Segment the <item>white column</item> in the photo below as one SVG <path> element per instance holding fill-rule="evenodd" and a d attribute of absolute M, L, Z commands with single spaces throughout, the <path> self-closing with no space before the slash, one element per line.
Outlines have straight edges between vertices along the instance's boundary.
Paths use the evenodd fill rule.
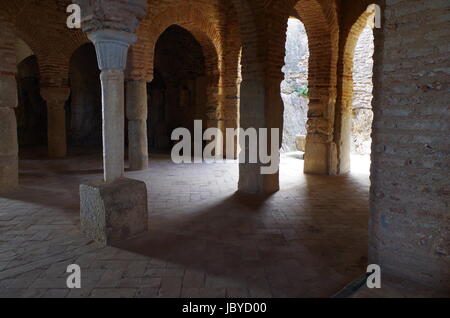
<path fill-rule="evenodd" d="M 89 39 L 93 42 L 96 48 L 98 62 L 101 73 L 100 77 L 102 89 L 103 136 L 103 146 L 104 178 L 105 182 L 110 183 L 124 176 L 124 122 L 125 118 L 124 113 L 124 72 L 126 65 L 128 51 L 130 44 L 136 41 L 136 35 L 126 32 L 114 30 L 100 30 L 88 34 Z"/>

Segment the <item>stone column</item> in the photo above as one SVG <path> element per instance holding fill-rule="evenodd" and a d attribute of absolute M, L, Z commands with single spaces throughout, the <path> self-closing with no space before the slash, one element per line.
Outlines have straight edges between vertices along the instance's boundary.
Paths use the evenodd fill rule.
<path fill-rule="evenodd" d="M 48 153 L 50 158 L 64 158 L 67 153 L 66 122 L 65 103 L 69 97 L 70 93 L 70 88 L 43 87 L 41 90 L 41 96 L 47 103 L 48 145 Z"/>
<path fill-rule="evenodd" d="M 223 89 L 219 86 L 220 81 L 220 75 L 214 75 L 207 76 L 207 102 L 205 111 L 206 115 L 206 125 L 205 129 L 213 128 L 217 129 L 223 133 L 225 133 L 225 129 L 223 117 Z M 216 139 L 215 142 L 215 151 L 214 155 L 218 157 L 223 157 L 223 152 L 224 148 L 223 144 L 223 140 Z"/>
<path fill-rule="evenodd" d="M 15 189 L 18 185 L 18 152 L 17 125 L 15 113 L 14 109 L 17 105 L 18 101 L 17 96 L 17 86 L 15 77 L 16 73 L 16 64 L 15 43 L 16 39 L 12 31 L 12 25 L 8 22 L 0 15 L 0 193 L 7 192 Z"/>
<path fill-rule="evenodd" d="M 101 72 L 103 127 L 103 144 L 104 180 L 80 185 L 80 216 L 81 230 L 90 238 L 102 244 L 118 246 L 126 240 L 146 232 L 148 228 L 147 190 L 144 182 L 124 178 L 124 123 L 125 119 L 124 100 L 124 71 L 126 64 L 129 45 L 137 39 L 133 33 L 113 30 L 100 30 L 87 34 L 96 47 L 98 61 Z"/>
<path fill-rule="evenodd" d="M 102 89 L 103 136 L 104 182 L 112 182 L 124 176 L 124 79 L 124 72 L 126 65 L 128 48 L 136 39 L 136 35 L 131 33 L 114 30 L 100 30 L 88 34 L 89 39 L 95 44 L 99 66 L 101 73 L 100 77 Z"/>
<path fill-rule="evenodd" d="M 282 117 L 283 113 L 281 109 L 283 105 L 281 100 L 280 87 L 281 80 L 275 79 L 256 79 L 243 80 L 241 87 L 241 107 L 240 126 L 245 130 L 249 128 L 254 128 L 258 130 L 262 128 L 268 128 L 268 138 L 267 149 L 272 149 L 270 128 L 282 128 Z M 246 163 L 240 163 L 239 168 L 239 192 L 253 194 L 269 194 L 279 191 L 279 172 L 272 174 L 262 174 L 261 169 L 265 165 L 258 161 L 258 163 L 247 163 L 250 150 L 246 141 L 245 147 L 241 144 L 241 151 L 245 153 L 247 158 Z M 276 155 L 279 157 L 279 148 Z M 258 155 L 260 145 L 258 143 Z"/>
<path fill-rule="evenodd" d="M 336 144 L 333 139 L 334 137 L 334 119 L 335 115 L 334 108 L 334 104 L 328 100 L 334 101 L 336 97 L 329 87 L 317 88 L 311 85 L 310 94 L 310 99 L 308 113 L 307 135 L 306 139 L 304 172 L 307 174 L 328 175 L 335 175 L 337 171 L 337 149 Z M 330 94 L 334 97 L 330 99 Z"/>
<path fill-rule="evenodd" d="M 126 112 L 128 121 L 129 159 L 130 169 L 136 171 L 148 169 L 148 149 L 147 126 L 148 107 L 147 100 L 147 83 L 143 80 L 129 80 L 126 84 Z"/>
<path fill-rule="evenodd" d="M 0 72 L 0 193 L 1 193 L 13 190 L 18 186 L 18 152 L 17 129 L 16 117 L 14 109 L 17 105 L 17 93 L 16 82 L 13 74 L 9 74 Z"/>

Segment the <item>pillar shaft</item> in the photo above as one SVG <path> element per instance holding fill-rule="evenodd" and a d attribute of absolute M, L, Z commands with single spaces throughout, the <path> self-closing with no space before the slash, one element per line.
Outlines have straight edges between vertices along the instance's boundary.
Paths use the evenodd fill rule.
<path fill-rule="evenodd" d="M 147 83 L 144 81 L 131 81 L 127 81 L 126 90 L 127 117 L 128 121 L 129 159 L 130 169 L 135 171 L 148 169 L 148 148 L 147 125 L 148 108 L 147 99 Z"/>
<path fill-rule="evenodd" d="M 70 88 L 61 88 L 45 87 L 41 89 L 41 95 L 47 103 L 48 145 L 48 153 L 50 158 L 62 158 L 66 156 L 67 152 L 66 122 L 65 104 L 70 94 Z"/>
<path fill-rule="evenodd" d="M 125 118 L 124 101 L 124 70 L 126 66 L 127 56 L 129 45 L 136 40 L 136 36 L 131 33 L 114 30 L 99 30 L 88 34 L 96 48 L 98 62 L 101 73 L 100 77 L 102 89 L 103 136 L 104 182 L 111 183 L 124 176 L 124 122 Z"/>
<path fill-rule="evenodd" d="M 15 56 L 15 37 L 11 30 L 12 26 L 0 17 L 0 193 L 8 192 L 15 189 L 18 185 L 18 152 L 17 125 L 15 113 L 14 109 L 17 105 L 17 86 L 15 76 L 16 71 Z"/>
<path fill-rule="evenodd" d="M 307 135 L 306 142 L 304 170 L 305 174 L 330 175 L 335 175 L 337 171 L 337 149 L 336 144 L 333 140 L 334 132 L 334 108 L 332 103 L 326 103 L 330 94 L 328 88 L 318 89 L 316 88 L 311 90 L 308 114 Z"/>
<path fill-rule="evenodd" d="M 101 72 L 102 100 L 103 124 L 103 149 L 104 171 L 104 177 L 106 182 L 111 182 L 119 178 L 123 177 L 124 173 L 124 75 L 122 70 L 104 70 Z"/>
<path fill-rule="evenodd" d="M 261 128 L 268 128 L 268 134 L 267 149 L 272 149 L 270 128 L 277 128 L 281 130 L 283 113 L 280 109 L 282 106 L 280 90 L 280 86 L 281 80 L 268 81 L 263 79 L 253 79 L 251 80 L 244 80 L 241 85 L 241 107 L 240 126 L 245 130 L 249 128 L 254 128 L 258 130 Z M 246 163 L 240 163 L 239 168 L 239 183 L 238 187 L 240 192 L 254 194 L 265 194 L 277 192 L 279 189 L 279 172 L 271 174 L 262 174 L 261 168 L 268 165 L 261 163 L 258 158 L 258 163 L 249 163 L 248 160 L 250 151 L 257 151 L 259 156 L 260 140 L 258 135 L 258 142 L 257 149 L 249 149 L 248 142 L 241 146 L 241 151 L 245 152 L 247 158 Z M 277 149 L 275 154 L 279 157 L 279 149 Z M 280 163 L 275 163 L 278 167 Z M 279 116 L 273 115 L 274 114 L 279 114 Z"/>
<path fill-rule="evenodd" d="M 6 192 L 12 190 L 18 186 L 18 152 L 17 131 L 17 127 L 15 113 L 13 108 L 2 105 L 0 108 L 0 193 Z"/>

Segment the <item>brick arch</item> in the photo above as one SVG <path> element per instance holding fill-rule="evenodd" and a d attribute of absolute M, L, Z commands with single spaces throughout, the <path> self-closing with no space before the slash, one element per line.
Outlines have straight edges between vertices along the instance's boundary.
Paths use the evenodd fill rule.
<path fill-rule="evenodd" d="M 279 74 L 284 64 L 285 36 L 287 26 L 287 22 L 290 17 L 294 17 L 300 19 L 304 25 L 308 35 L 310 50 L 310 85 L 314 96 L 314 90 L 323 87 L 324 85 L 335 86 L 336 78 L 336 67 L 338 55 L 339 22 L 335 1 L 321 0 L 289 0 L 283 1 L 275 0 L 271 0 L 268 6 L 270 10 L 274 11 L 275 19 L 272 18 L 270 27 L 267 31 L 269 34 L 271 43 L 275 46 L 270 61 L 273 74 Z"/>
<path fill-rule="evenodd" d="M 371 19 L 373 19 L 375 14 L 375 5 L 370 5 L 365 12 L 361 14 L 348 33 L 346 38 L 344 50 L 343 78 L 348 84 L 351 80 L 351 87 L 353 87 L 353 57 L 355 54 L 355 49 L 362 32 Z M 349 90 L 352 91 L 352 89 Z"/>
<path fill-rule="evenodd" d="M 33 2 L 22 0 L 17 1 L 4 1 L 0 2 L 0 8 L 5 14 L 13 25 L 13 29 L 16 36 L 20 38 L 32 49 L 38 60 L 42 81 L 42 85 L 53 87 L 67 87 L 68 71 L 68 62 L 74 50 L 81 45 L 88 42 L 87 36 L 80 30 L 70 30 L 65 26 L 66 12 L 65 10 L 70 1 L 66 0 L 50 2 L 44 6 Z M 49 17 L 51 22 L 47 20 L 40 20 L 35 17 Z"/>
<path fill-rule="evenodd" d="M 374 4 L 368 6 L 366 10 L 360 14 L 354 23 L 350 24 L 350 28 L 344 31 L 344 44 L 338 73 L 340 77 L 339 89 L 338 93 L 339 99 L 339 110 L 336 114 L 336 132 L 335 137 L 336 139 L 338 159 L 338 173 L 347 173 L 350 169 L 351 136 L 353 85 L 354 87 L 353 77 L 354 55 L 356 46 L 360 36 L 369 21 L 374 18 L 376 8 Z"/>
<path fill-rule="evenodd" d="M 37 37 L 35 33 L 31 34 L 21 29 L 15 28 L 15 34 L 21 39 L 30 47 L 37 59 L 38 64 L 40 72 L 41 82 L 41 86 L 57 86 L 66 85 L 65 80 L 63 75 L 68 71 L 68 67 L 64 66 L 67 64 L 64 57 L 60 54 L 56 53 L 50 53 L 40 42 L 39 37 Z"/>
<path fill-rule="evenodd" d="M 150 82 L 153 77 L 153 70 L 154 52 L 157 41 L 162 33 L 172 25 L 176 25 L 188 30 L 201 45 L 207 62 L 207 72 L 212 75 L 217 74 L 222 70 L 222 48 L 221 35 L 214 24 L 202 13 L 201 9 L 191 5 L 179 5 L 167 7 L 156 16 L 150 16 L 142 22 L 137 32 L 138 40 L 131 48 L 128 63 L 128 77 L 135 79 L 145 79 Z"/>
<path fill-rule="evenodd" d="M 337 65 L 339 54 L 339 23 L 337 5 L 334 0 L 270 0 L 269 5 L 271 24 L 267 31 L 270 43 L 269 58 L 269 76 L 274 83 L 274 90 L 281 82 L 283 77 L 281 70 L 284 64 L 287 23 L 290 16 L 294 16 L 300 19 L 305 27 L 308 37 L 310 55 L 309 60 L 309 90 L 308 131 L 305 160 L 305 172 L 317 174 L 335 174 L 336 169 L 335 165 L 336 149 L 333 136 L 334 130 L 334 116 L 337 94 Z M 273 93 L 274 104 L 281 103 L 280 109 L 282 114 L 283 104 Z M 277 116 L 282 118 L 279 121 L 283 122 L 282 115 L 277 111 Z"/>
<path fill-rule="evenodd" d="M 263 76 L 265 68 L 264 63 L 261 59 L 258 53 L 261 48 L 262 41 L 259 37 L 262 33 L 256 17 L 254 9 L 250 4 L 248 0 L 232 0 L 231 2 L 239 24 L 239 32 L 241 44 L 241 49 L 239 53 L 241 55 L 242 77 L 242 81 L 251 78 L 258 78 Z"/>
<path fill-rule="evenodd" d="M 208 82 L 207 91 L 207 107 L 208 126 L 219 127 L 222 120 L 222 98 L 221 100 L 223 67 L 222 36 L 217 28 L 202 12 L 200 7 L 196 7 L 192 5 L 177 5 L 176 7 L 172 6 L 167 8 L 156 16 L 149 17 L 143 22 L 138 30 L 138 42 L 131 47 L 128 63 L 127 77 L 133 79 L 144 79 L 150 82 L 153 78 L 154 56 L 157 41 L 162 33 L 168 28 L 173 25 L 179 26 L 190 32 L 202 47 L 205 58 L 206 74 Z"/>
<path fill-rule="evenodd" d="M 338 37 L 339 27 L 336 9 L 331 1 L 315 0 L 301 0 L 296 2 L 293 8 L 298 14 L 305 27 L 308 37 L 310 53 L 309 64 L 309 80 L 311 101 L 310 104 L 318 103 L 322 105 L 333 103 L 336 93 L 335 89 L 336 85 L 336 68 L 338 56 Z M 327 111 L 323 108 L 322 111 Z"/>
<path fill-rule="evenodd" d="M 205 56 L 206 62 L 206 69 L 208 76 L 218 76 L 222 66 L 219 60 L 219 56 L 221 56 L 221 47 L 214 43 L 214 38 L 219 39 L 219 35 L 212 32 L 205 33 L 203 27 L 208 27 L 203 24 L 197 25 L 191 22 L 186 22 L 182 20 L 178 20 L 174 21 L 166 20 L 168 22 L 163 25 L 159 24 L 154 24 L 162 28 L 155 29 L 155 35 L 152 39 L 156 39 L 156 41 L 152 41 L 153 53 L 155 48 L 157 40 L 160 36 L 166 29 L 173 25 L 179 26 L 189 31 L 200 44 L 203 50 Z M 155 57 L 152 55 L 151 62 L 153 58 Z M 153 67 L 153 63 L 151 64 Z"/>
<path fill-rule="evenodd" d="M 351 108 L 351 101 L 353 93 L 353 69 L 354 63 L 353 59 L 357 43 L 361 34 L 370 20 L 374 18 L 375 11 L 375 7 L 371 4 L 364 13 L 363 12 L 353 25 L 346 36 L 346 40 L 344 49 L 343 70 L 343 93 L 344 98 L 343 108 Z"/>

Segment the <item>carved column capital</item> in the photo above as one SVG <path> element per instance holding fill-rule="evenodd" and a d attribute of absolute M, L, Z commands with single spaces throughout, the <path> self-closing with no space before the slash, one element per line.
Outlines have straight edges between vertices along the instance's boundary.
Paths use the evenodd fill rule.
<path fill-rule="evenodd" d="M 124 70 L 126 67 L 128 50 L 130 45 L 138 39 L 135 34 L 126 32 L 108 29 L 103 30 L 99 30 L 88 34 L 88 38 L 94 43 L 96 50 L 98 62 L 100 70 Z"/>
<path fill-rule="evenodd" d="M 64 107 L 64 103 L 66 102 L 69 97 L 71 92 L 69 88 L 47 87 L 41 87 L 40 93 L 42 98 L 46 101 L 49 106 L 54 107 Z"/>

